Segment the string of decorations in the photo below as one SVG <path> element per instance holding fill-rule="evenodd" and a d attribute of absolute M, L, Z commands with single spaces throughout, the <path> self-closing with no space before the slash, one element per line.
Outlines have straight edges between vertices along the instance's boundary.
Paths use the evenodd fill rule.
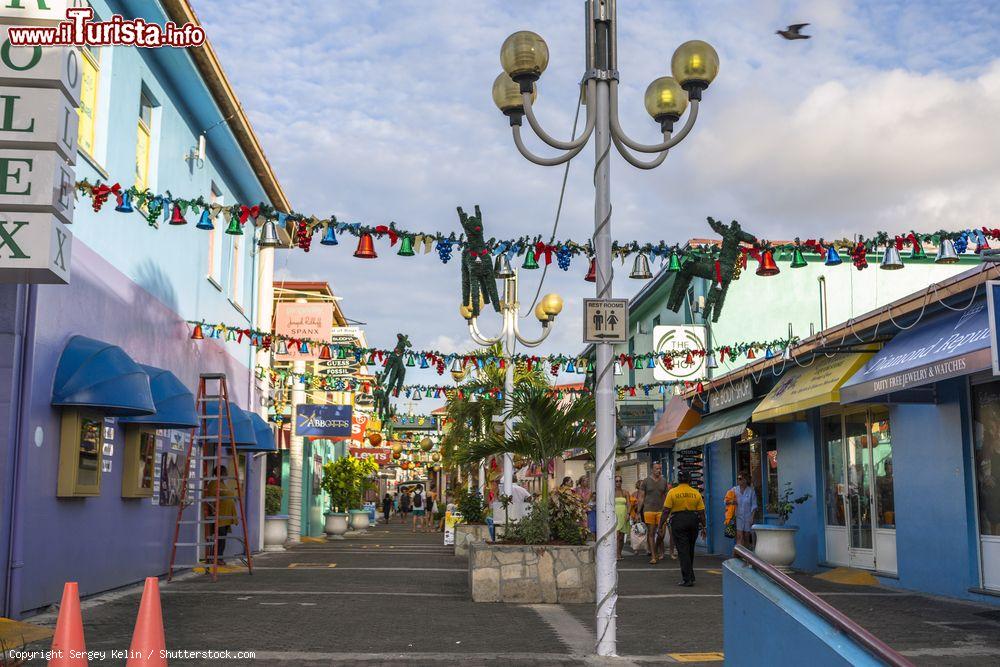
<path fill-rule="evenodd" d="M 311 355 L 318 349 L 317 358 L 322 361 L 335 359 L 352 361 L 359 366 L 385 364 L 392 353 L 392 349 L 346 345 L 295 337 L 243 327 L 235 327 L 223 324 L 207 324 L 202 321 L 188 321 L 192 326 L 191 340 L 217 339 L 238 343 L 247 343 L 265 350 L 273 350 L 277 356 L 288 355 L 291 348 L 303 355 Z M 530 371 L 537 365 L 547 367 L 552 375 L 578 372 L 578 366 L 585 365 L 587 372 L 593 372 L 593 361 L 576 354 L 529 355 L 521 353 L 505 356 L 494 355 L 489 351 L 477 351 L 465 353 L 447 353 L 435 350 L 408 349 L 403 352 L 405 367 L 433 368 L 441 376 L 449 365 L 452 372 L 464 372 L 471 363 L 479 370 L 491 366 L 504 370 L 508 363 L 523 365 Z M 615 360 L 622 368 L 656 368 L 658 363 L 667 369 L 692 367 L 703 358 L 710 369 L 718 363 L 717 355 L 729 358 L 734 361 L 742 355 L 751 360 L 763 355 L 767 359 L 784 352 L 797 338 L 766 341 L 755 341 L 717 346 L 711 349 L 694 349 L 684 348 L 666 351 L 631 354 L 623 353 L 616 355 Z"/>
<path fill-rule="evenodd" d="M 85 179 L 76 183 L 76 191 L 91 200 L 93 211 L 100 212 L 113 196 L 117 213 L 139 212 L 150 226 L 157 227 L 162 223 L 176 227 L 189 224 L 187 215 L 197 216 L 196 229 L 212 231 L 221 217 L 227 235 L 243 235 L 245 226 L 263 227 L 258 243 L 262 246 L 280 246 L 277 228 L 291 229 L 294 246 L 309 252 L 314 234 L 321 234 L 320 245 L 340 246 L 339 236 L 349 235 L 359 240 L 353 256 L 362 259 L 377 259 L 375 240 L 388 239 L 390 248 L 398 246 L 396 255 L 406 257 L 435 252 L 439 260 L 447 264 L 456 248 L 463 251 L 470 243 L 464 233 L 402 229 L 393 222 L 383 225 L 342 222 L 334 214 L 326 218 L 278 210 L 266 203 L 223 205 L 209 202 L 202 196 L 193 199 L 173 196 L 169 191 L 163 193 L 101 182 L 92 184 Z M 755 274 L 766 277 L 779 273 L 776 256 L 789 260 L 791 269 L 807 266 L 807 257 L 818 257 L 827 266 L 841 265 L 846 255 L 859 271 L 869 266 L 869 256 L 881 253 L 880 268 L 903 269 L 902 251 L 909 248 L 908 259 L 919 262 L 931 260 L 924 249 L 925 243 L 937 247 L 934 263 L 955 263 L 969 250 L 979 256 L 991 248 L 989 240 L 1000 240 L 1000 228 L 983 227 L 954 231 L 888 233 L 881 230 L 869 238 L 858 234 L 854 240 L 797 239 L 786 244 L 762 240 L 740 246 L 742 268 L 746 267 L 747 255 L 760 262 Z M 568 239 L 547 243 L 541 235 L 505 239 L 489 238 L 484 245 L 500 269 L 518 258 L 522 269 L 532 270 L 555 260 L 558 268 L 568 271 L 574 258 L 585 257 L 590 263 L 586 279 L 593 282 L 595 270 L 593 242 Z M 630 278 L 651 279 L 649 260 L 659 258 L 669 271 L 679 271 L 686 259 L 717 255 L 718 247 L 711 243 L 690 246 L 661 240 L 657 242 L 613 241 L 611 253 L 622 262 L 635 256 Z"/>

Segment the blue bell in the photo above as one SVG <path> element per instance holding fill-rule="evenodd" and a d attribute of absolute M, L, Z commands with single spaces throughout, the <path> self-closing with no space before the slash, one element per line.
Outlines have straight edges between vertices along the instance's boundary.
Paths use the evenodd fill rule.
<path fill-rule="evenodd" d="M 130 192 L 126 190 L 122 195 L 122 202 L 114 209 L 118 212 L 123 213 L 130 213 L 134 211 L 132 204 L 132 197 Z"/>
<path fill-rule="evenodd" d="M 201 212 L 199 220 L 196 226 L 197 229 L 206 230 L 213 230 L 214 226 L 211 219 L 209 210 L 210 209 L 206 208 Z"/>
<path fill-rule="evenodd" d="M 309 352 L 309 347 L 307 342 L 306 341 L 302 341 L 299 348 L 299 352 L 302 354 L 308 354 Z"/>
<path fill-rule="evenodd" d="M 765 353 L 765 359 L 769 360 L 773 358 L 775 356 L 774 355 L 770 347 L 767 347 Z"/>
<path fill-rule="evenodd" d="M 333 224 L 328 224 L 325 228 L 324 234 L 320 242 L 323 245 L 331 246 L 338 245 L 339 243 L 336 236 Z"/>
<path fill-rule="evenodd" d="M 420 367 L 421 369 L 425 369 L 429 368 L 429 364 L 427 358 L 424 356 L 421 357 Z"/>
<path fill-rule="evenodd" d="M 825 266 L 836 266 L 841 264 L 842 260 L 840 254 L 832 244 L 827 250 L 827 254 L 825 262 Z"/>
<path fill-rule="evenodd" d="M 648 369 L 655 369 L 656 365 L 654 357 L 650 357 L 647 366 Z"/>
<path fill-rule="evenodd" d="M 565 372 L 570 373 L 575 372 L 575 365 L 573 361 L 574 360 L 570 360 L 566 362 Z"/>

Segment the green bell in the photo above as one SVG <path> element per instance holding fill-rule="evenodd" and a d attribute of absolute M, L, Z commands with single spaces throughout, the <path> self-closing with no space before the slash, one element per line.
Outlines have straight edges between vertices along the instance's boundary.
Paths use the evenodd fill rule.
<path fill-rule="evenodd" d="M 793 255 L 791 264 L 791 268 L 800 268 L 805 267 L 807 263 L 800 248 L 796 246 L 793 251 Z"/>
<path fill-rule="evenodd" d="M 233 235 L 243 235 L 244 232 L 237 216 L 230 217 L 229 225 L 225 231 L 226 234 Z"/>
<path fill-rule="evenodd" d="M 529 249 L 526 253 L 522 268 L 530 270 L 537 269 L 539 268 L 539 264 L 537 262 L 533 251 Z"/>
<path fill-rule="evenodd" d="M 669 258 L 667 270 L 669 272 L 677 272 L 681 270 L 681 265 L 680 260 L 676 252 L 672 251 Z"/>
<path fill-rule="evenodd" d="M 413 242 L 412 237 L 408 236 L 403 236 L 401 242 L 400 248 L 397 254 L 400 256 L 411 257 L 409 256 L 414 256 Z"/>
<path fill-rule="evenodd" d="M 913 247 L 910 255 L 910 259 L 921 259 L 919 260 L 928 259 L 920 240 L 914 233 L 911 240 Z"/>
<path fill-rule="evenodd" d="M 412 355 L 408 355 L 405 364 L 406 367 L 414 367 L 415 363 L 413 355 L 411 354 Z"/>

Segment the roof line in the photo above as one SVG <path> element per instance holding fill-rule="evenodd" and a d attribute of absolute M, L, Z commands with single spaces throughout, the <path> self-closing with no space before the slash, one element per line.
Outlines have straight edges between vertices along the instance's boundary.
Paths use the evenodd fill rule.
<path fill-rule="evenodd" d="M 228 79 L 214 50 L 207 38 L 202 45 L 187 48 L 194 62 L 222 113 L 223 118 L 229 120 L 228 124 L 273 206 L 279 210 L 291 211 L 291 206 L 279 183 L 247 116 Z M 186 23 L 202 25 L 187 0 L 161 0 L 163 7 L 170 19 L 180 26 Z"/>

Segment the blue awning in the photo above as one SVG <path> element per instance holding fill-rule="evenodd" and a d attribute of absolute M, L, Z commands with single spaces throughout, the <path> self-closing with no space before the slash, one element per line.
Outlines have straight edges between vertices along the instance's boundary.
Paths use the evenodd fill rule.
<path fill-rule="evenodd" d="M 102 341 L 76 335 L 69 339 L 60 357 L 54 379 L 51 405 L 61 407 L 93 408 L 109 416 L 137 416 L 154 414 L 156 409 L 151 390 L 149 376 L 121 348 Z"/>
<path fill-rule="evenodd" d="M 193 395 L 181 381 L 169 371 L 146 365 L 139 365 L 149 377 L 156 414 L 123 418 L 119 422 L 137 424 L 166 429 L 181 429 L 198 427 L 198 419 Z"/>
<path fill-rule="evenodd" d="M 256 445 L 252 447 L 241 445 L 237 447 L 242 451 L 269 452 L 277 452 L 277 447 L 273 431 L 268 423 L 259 415 L 255 413 L 248 413 L 253 424 L 256 437 Z"/>
<path fill-rule="evenodd" d="M 235 435 L 234 439 L 238 449 L 241 449 L 240 445 L 255 446 L 257 442 L 253 424 L 249 415 L 234 403 L 230 401 L 230 417 Z M 223 442 L 230 442 L 228 424 L 224 413 L 221 419 L 211 418 L 218 412 L 218 401 L 205 402 L 205 413 L 211 417 L 206 421 L 207 426 L 205 435 L 211 438 L 218 437 L 220 424 Z M 213 442 L 209 439 L 208 443 Z"/>
<path fill-rule="evenodd" d="M 849 379 L 840 389 L 841 403 L 849 403 L 882 396 L 890 400 L 911 400 L 915 399 L 913 389 L 947 379 L 973 373 L 991 368 L 990 328 L 986 302 L 982 301 L 961 312 L 945 312 L 930 317 L 913 328 L 900 333 L 891 340 Z"/>

